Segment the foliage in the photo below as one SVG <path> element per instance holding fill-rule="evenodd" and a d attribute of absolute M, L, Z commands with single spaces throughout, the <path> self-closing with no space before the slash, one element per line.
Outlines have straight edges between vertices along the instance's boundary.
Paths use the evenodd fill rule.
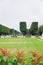
<path fill-rule="evenodd" d="M 35 51 L 31 51 L 31 55 L 32 53 L 33 58 L 31 58 L 31 61 L 33 65 L 35 65 L 39 64 L 41 58 L 43 58 L 42 54 L 41 56 Z"/>
<path fill-rule="evenodd" d="M 11 34 L 16 35 L 20 33 L 20 32 L 16 30 L 8 28 L 8 27 L 1 25 L 0 26 L 0 35 L 9 35 L 9 34 L 13 35 Z"/>
<path fill-rule="evenodd" d="M 38 22 L 32 22 L 30 29 L 30 34 L 35 35 L 37 35 L 38 26 Z"/>
<path fill-rule="evenodd" d="M 23 35 L 25 35 L 27 31 L 26 22 L 20 22 L 20 31 L 21 31 Z"/>
<path fill-rule="evenodd" d="M 6 34 L 4 35 L 9 34 L 10 34 L 10 29 L 8 27 L 1 25 L 0 26 L 0 34 Z"/>
<path fill-rule="evenodd" d="M 38 30 L 40 36 L 41 34 L 42 36 L 43 30 L 43 25 L 41 26 L 40 26 Z"/>
<path fill-rule="evenodd" d="M 7 54 L 6 56 L 7 52 L 5 55 L 1 54 L 0 55 L 0 65 L 38 65 L 36 64 L 41 65 L 43 65 L 43 58 L 42 60 L 43 56 L 41 55 L 39 55 L 39 53 L 35 51 L 30 51 L 29 55 L 31 52 L 32 56 L 31 55 L 28 61 L 28 56 L 25 56 L 24 51 L 18 50 L 17 49 L 16 55 L 12 55 L 10 58 Z M 6 49 L 4 48 L 3 47 L 4 51 L 4 53 Z"/>
<path fill-rule="evenodd" d="M 17 57 L 16 55 L 18 63 L 22 63 L 24 60 L 24 51 L 22 51 L 18 50 L 17 53 Z"/>
<path fill-rule="evenodd" d="M 13 29 L 10 29 L 10 33 L 12 36 L 12 34 L 16 36 L 16 34 L 17 36 L 20 32 Z"/>
<path fill-rule="evenodd" d="M 6 56 L 10 57 L 10 51 L 9 50 L 5 48 L 1 48 L 0 51 L 2 55 L 2 56 Z"/>

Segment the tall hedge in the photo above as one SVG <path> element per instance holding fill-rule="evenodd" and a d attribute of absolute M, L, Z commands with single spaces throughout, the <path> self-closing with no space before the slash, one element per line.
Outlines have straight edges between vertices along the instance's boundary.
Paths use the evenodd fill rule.
<path fill-rule="evenodd" d="M 33 35 L 37 35 L 38 26 L 38 22 L 32 22 L 30 29 L 30 33 Z"/>
<path fill-rule="evenodd" d="M 23 34 L 24 35 L 25 35 L 27 30 L 26 23 L 27 22 L 20 22 L 20 30 Z"/>
<path fill-rule="evenodd" d="M 43 30 L 43 25 L 41 25 L 38 30 L 40 36 L 41 34 L 42 36 Z"/>

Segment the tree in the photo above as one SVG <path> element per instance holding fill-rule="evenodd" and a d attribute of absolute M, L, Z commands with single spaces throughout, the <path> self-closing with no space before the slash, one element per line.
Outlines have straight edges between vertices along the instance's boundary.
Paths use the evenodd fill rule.
<path fill-rule="evenodd" d="M 21 31 L 23 35 L 25 35 L 27 30 L 26 26 L 26 22 L 20 22 L 20 31 Z"/>
<path fill-rule="evenodd" d="M 1 25 L 0 26 L 0 35 L 5 35 L 10 34 L 10 29 L 8 27 Z"/>
<path fill-rule="evenodd" d="M 11 35 L 15 35 L 15 36 L 19 34 L 20 34 L 20 32 L 16 30 L 12 29 L 10 29 L 10 33 Z"/>
<path fill-rule="evenodd" d="M 41 34 L 42 36 L 43 30 L 43 25 L 41 26 L 40 26 L 38 30 L 40 36 Z"/>
<path fill-rule="evenodd" d="M 14 29 L 10 29 L 10 34 L 13 35 L 11 34 L 15 35 L 15 30 Z"/>
<path fill-rule="evenodd" d="M 30 33 L 33 35 L 37 35 L 38 26 L 38 22 L 32 22 L 30 29 Z"/>

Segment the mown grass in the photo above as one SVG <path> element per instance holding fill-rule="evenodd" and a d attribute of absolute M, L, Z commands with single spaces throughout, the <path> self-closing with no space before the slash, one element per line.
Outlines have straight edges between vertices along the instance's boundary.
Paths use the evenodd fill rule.
<path fill-rule="evenodd" d="M 27 52 L 30 50 L 40 51 L 38 52 L 43 53 L 43 40 L 36 38 L 27 38 L 29 37 L 25 38 L 17 38 L 11 37 L 13 38 L 2 38 L 4 39 L 0 38 L 0 48 L 10 48 L 8 49 L 12 48 L 10 49 L 14 48 L 19 49 L 23 49 L 27 50 Z M 11 42 L 11 44 L 3 44 L 4 42 L 7 43 L 7 42 Z M 13 44 L 13 42 L 14 42 L 14 43 Z M 1 43 L 2 43 L 2 44 L 1 45 Z M 17 43 L 17 44 L 16 45 L 16 43 Z"/>
<path fill-rule="evenodd" d="M 22 43 L 27 42 L 28 42 L 32 39 L 28 37 L 24 38 L 22 38 L 12 37 L 10 38 L 0 38 L 0 42 L 24 42 Z"/>

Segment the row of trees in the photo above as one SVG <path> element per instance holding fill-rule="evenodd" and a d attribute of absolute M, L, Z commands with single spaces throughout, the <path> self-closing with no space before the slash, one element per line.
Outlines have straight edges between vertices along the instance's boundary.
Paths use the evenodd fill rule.
<path fill-rule="evenodd" d="M 12 29 L 10 29 L 10 34 L 13 35 L 11 34 L 16 35 L 20 34 L 20 32 L 16 30 Z"/>
<path fill-rule="evenodd" d="M 1 25 L 0 26 L 0 35 L 16 35 L 20 33 L 19 31 L 12 29 L 11 29 L 5 26 Z"/>
<path fill-rule="evenodd" d="M 20 31 L 21 31 L 23 35 L 29 34 L 30 35 L 42 35 L 43 31 L 43 26 L 42 24 L 39 28 L 38 26 L 38 22 L 32 22 L 32 23 L 29 29 L 27 29 L 27 27 L 26 22 L 20 22 Z M 0 26 L 0 35 L 7 35 L 11 34 L 12 35 L 16 35 L 20 34 L 20 32 L 16 30 L 8 28 L 8 27 L 1 25 Z"/>
<path fill-rule="evenodd" d="M 29 34 L 34 35 L 42 35 L 43 31 L 43 26 L 42 24 L 39 28 L 38 26 L 38 22 L 32 22 L 32 23 L 29 29 L 27 29 L 26 22 L 20 22 L 20 31 L 21 31 L 23 35 Z"/>
<path fill-rule="evenodd" d="M 5 35 L 10 33 L 10 29 L 8 27 L 1 25 L 0 26 L 0 36 L 1 34 L 5 34 Z"/>

